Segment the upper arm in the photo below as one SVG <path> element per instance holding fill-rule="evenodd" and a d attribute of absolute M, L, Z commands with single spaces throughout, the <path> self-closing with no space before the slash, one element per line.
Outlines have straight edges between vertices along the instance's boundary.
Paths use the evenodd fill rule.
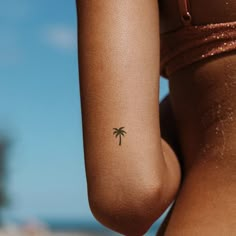
<path fill-rule="evenodd" d="M 176 189 L 177 180 L 172 186 L 170 178 L 166 177 L 167 173 L 166 160 L 163 158 L 160 135 L 158 102 L 159 96 L 159 50 L 159 23 L 158 2 L 154 0 L 128 0 L 124 1 L 110 0 L 77 0 L 78 15 L 79 67 L 83 130 L 84 149 L 89 199 L 91 205 L 98 203 L 103 206 L 103 212 L 115 212 L 122 215 L 116 225 L 109 224 L 109 219 L 103 219 L 104 224 L 116 230 L 119 224 L 121 229 L 129 228 L 131 232 L 145 224 L 150 226 L 171 200 Z M 119 128 L 123 126 L 126 133 L 122 138 L 121 146 L 118 139 L 113 134 L 113 128 Z M 171 187 L 167 190 L 168 196 L 161 194 L 168 199 L 159 200 L 158 191 L 163 184 Z M 141 223 L 144 219 L 147 222 Z"/>
<path fill-rule="evenodd" d="M 128 141 L 141 141 L 145 149 L 145 139 L 150 128 L 154 128 L 150 133 L 159 136 L 158 117 L 158 113 L 159 59 L 159 34 L 157 5 L 155 0 L 151 0 L 145 1 L 141 0 L 131 1 L 133 0 L 123 1 L 108 0 L 90 1 L 80 0 L 78 5 L 79 31 L 79 62 L 81 94 L 84 116 L 86 115 L 86 120 L 90 118 L 94 118 L 93 114 L 97 114 L 96 121 L 102 121 L 105 129 L 101 132 L 97 130 L 98 138 L 103 133 L 109 135 L 104 138 L 104 142 L 110 141 L 109 137 L 111 128 L 125 125 L 125 128 L 130 131 L 127 140 L 124 144 L 128 145 Z M 94 128 L 90 121 L 89 127 L 84 127 L 91 129 L 98 128 L 96 123 Z M 142 135 L 135 134 L 142 130 Z"/>
<path fill-rule="evenodd" d="M 160 136 L 158 103 L 159 91 L 159 32 L 157 0 L 151 0 L 146 1 L 140 0 L 128 0 L 124 1 L 108 0 L 91 1 L 85 0 L 80 0 L 78 5 L 79 31 L 78 39 L 79 41 L 79 65 L 80 83 L 85 151 L 85 156 L 88 160 L 90 164 L 96 165 L 96 171 L 103 171 L 103 175 L 107 174 L 105 168 L 99 168 L 98 165 L 105 167 L 108 163 L 104 156 L 109 156 L 109 161 L 123 162 L 131 161 L 129 157 L 131 153 L 135 155 L 134 159 L 135 163 L 128 168 L 135 168 L 137 164 L 142 164 L 142 168 L 150 169 L 153 164 L 158 168 L 162 165 L 162 159 L 158 157 L 160 149 Z M 113 134 L 113 128 L 118 128 L 124 126 L 127 133 L 123 138 L 121 147 L 118 145 L 118 141 Z M 142 176 L 144 181 L 151 180 L 146 176 Z M 159 174 L 157 170 L 155 174 Z"/>

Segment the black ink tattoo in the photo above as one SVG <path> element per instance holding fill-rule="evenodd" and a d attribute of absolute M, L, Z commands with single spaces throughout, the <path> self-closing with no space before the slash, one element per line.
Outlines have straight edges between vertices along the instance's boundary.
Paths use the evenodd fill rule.
<path fill-rule="evenodd" d="M 126 131 L 125 131 L 122 129 L 126 127 L 120 127 L 119 129 L 117 128 L 112 128 L 116 131 L 113 132 L 113 135 L 115 135 L 116 139 L 118 135 L 119 137 L 119 145 L 121 145 L 121 135 L 125 136 L 124 135 L 124 133 L 127 134 Z"/>

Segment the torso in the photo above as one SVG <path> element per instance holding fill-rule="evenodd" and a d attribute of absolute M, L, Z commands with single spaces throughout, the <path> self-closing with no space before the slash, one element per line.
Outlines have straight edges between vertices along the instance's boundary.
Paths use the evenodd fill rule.
<path fill-rule="evenodd" d="M 168 236 L 177 235 L 185 236 L 206 235 L 236 235 L 236 147 L 235 143 L 236 139 L 236 51 L 232 52 L 223 54 L 195 63 L 188 67 L 179 71 L 169 78 L 170 92 L 170 96 L 173 110 L 177 123 L 180 143 L 184 160 L 183 165 L 184 174 L 182 184 L 177 196 L 175 204 L 157 235 L 164 235 Z M 196 25 L 221 22 L 235 21 L 236 17 L 235 13 L 236 5 L 236 1 L 212 0 L 207 1 L 203 0 L 190 0 L 192 19 Z M 159 0 L 161 33 L 167 32 L 182 27 L 178 7 L 178 0 Z"/>
<path fill-rule="evenodd" d="M 184 173 L 183 182 L 177 197 L 175 205 L 166 222 L 166 227 L 165 225 L 158 235 L 192 235 L 236 235 L 236 203 L 235 199 L 236 193 L 236 145 L 235 147 L 236 136 L 236 52 L 232 52 L 196 63 L 177 73 L 169 79 L 171 101 L 179 132 L 179 137 L 184 160 Z"/>

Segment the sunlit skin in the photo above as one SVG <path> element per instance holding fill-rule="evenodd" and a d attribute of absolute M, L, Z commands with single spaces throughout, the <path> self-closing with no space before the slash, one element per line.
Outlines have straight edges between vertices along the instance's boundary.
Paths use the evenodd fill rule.
<path fill-rule="evenodd" d="M 80 82 L 83 123 L 84 146 L 89 202 L 92 213 L 99 222 L 109 228 L 124 235 L 133 236 L 142 236 L 175 199 L 175 204 L 157 235 L 168 235 L 166 236 L 232 235 L 236 234 L 235 220 L 236 216 L 236 145 L 236 52 L 222 54 L 193 64 L 173 74 L 169 79 L 170 95 L 158 106 L 160 67 L 160 50 L 160 33 L 178 28 L 181 23 L 178 17 L 177 0 L 163 0 L 159 2 L 152 0 L 128 0 L 124 1 L 106 0 L 77 0 Z M 207 3 L 203 0 L 191 0 L 196 23 L 202 24 L 216 21 L 205 11 Z M 222 22 L 235 20 L 236 4 L 232 2 L 232 14 L 224 18 L 221 14 L 225 0 L 209 0 L 207 5 L 211 12 L 215 10 Z M 119 134 L 122 128 L 127 131 L 124 136 Z M 169 17 L 162 14 L 169 11 L 173 14 Z M 120 137 L 119 144 L 115 136 Z"/>

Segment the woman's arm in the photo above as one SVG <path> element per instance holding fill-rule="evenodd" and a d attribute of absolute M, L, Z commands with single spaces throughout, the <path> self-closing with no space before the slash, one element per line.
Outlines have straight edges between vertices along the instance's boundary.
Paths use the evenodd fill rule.
<path fill-rule="evenodd" d="M 158 100 L 159 92 L 159 24 L 158 5 L 156 0 L 128 0 L 124 1 L 110 0 L 77 0 L 79 55 L 79 67 L 83 130 L 84 149 L 89 202 L 92 213 L 101 223 L 115 231 L 127 235 L 140 235 L 145 233 L 151 225 L 161 214 L 173 200 L 179 185 L 180 175 L 179 165 L 173 152 L 167 144 L 161 140 L 160 135 Z"/>

